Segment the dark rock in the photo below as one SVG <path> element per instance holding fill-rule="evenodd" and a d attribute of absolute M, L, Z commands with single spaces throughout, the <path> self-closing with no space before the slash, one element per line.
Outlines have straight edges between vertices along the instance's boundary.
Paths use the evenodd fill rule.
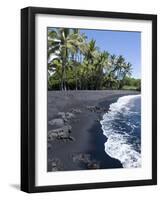
<path fill-rule="evenodd" d="M 80 109 L 74 108 L 70 111 L 73 113 L 78 113 L 78 114 L 82 112 Z"/>
<path fill-rule="evenodd" d="M 53 119 L 48 122 L 50 125 L 63 126 L 64 124 L 64 120 L 60 118 L 55 118 L 57 119 Z"/>
<path fill-rule="evenodd" d="M 72 127 L 69 125 L 68 125 L 64 126 L 64 127 L 51 130 L 48 132 L 48 141 L 51 141 L 55 139 L 67 139 L 72 140 L 71 136 L 70 135 Z"/>

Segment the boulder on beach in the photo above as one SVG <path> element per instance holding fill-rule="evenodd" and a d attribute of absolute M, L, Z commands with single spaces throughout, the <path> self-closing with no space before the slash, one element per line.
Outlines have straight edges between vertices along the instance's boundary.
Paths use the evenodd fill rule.
<path fill-rule="evenodd" d="M 97 106 L 92 106 L 94 105 L 90 106 L 86 106 L 87 109 L 92 112 L 97 112 L 101 111 L 101 108 Z"/>
<path fill-rule="evenodd" d="M 64 122 L 67 122 L 75 118 L 75 114 L 71 112 L 65 112 L 67 113 L 63 112 L 59 112 L 58 114 L 59 118 L 60 116 Z"/>
<path fill-rule="evenodd" d="M 69 125 L 68 125 L 64 126 L 65 127 L 55 129 L 48 131 L 48 141 L 51 141 L 55 139 L 65 139 L 74 140 L 74 138 L 70 136 L 71 131 L 72 127 Z"/>
<path fill-rule="evenodd" d="M 74 113 L 78 114 L 82 112 L 81 109 L 75 108 L 74 108 L 70 111 L 73 113 Z"/>
<path fill-rule="evenodd" d="M 64 119 L 65 117 L 65 112 L 58 112 L 58 116 Z"/>
<path fill-rule="evenodd" d="M 53 119 L 48 122 L 50 125 L 63 126 L 64 124 L 64 120 L 61 118 L 55 118 L 57 119 Z"/>
<path fill-rule="evenodd" d="M 76 117 L 75 116 L 73 113 L 69 112 L 67 112 L 66 115 L 65 115 L 68 120 L 70 120 Z"/>

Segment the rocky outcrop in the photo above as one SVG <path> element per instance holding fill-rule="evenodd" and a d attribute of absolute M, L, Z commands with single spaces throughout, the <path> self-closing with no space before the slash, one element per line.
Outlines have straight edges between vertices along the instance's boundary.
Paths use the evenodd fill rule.
<path fill-rule="evenodd" d="M 76 114 L 82 113 L 81 109 L 74 108 L 70 111 L 73 113 L 77 113 Z"/>
<path fill-rule="evenodd" d="M 65 125 L 67 126 L 64 126 L 60 128 L 55 129 L 48 131 L 48 141 L 52 141 L 56 139 L 59 140 L 64 139 L 73 141 L 74 140 L 73 136 L 72 138 L 70 134 L 71 132 L 71 126 L 69 125 Z"/>
<path fill-rule="evenodd" d="M 53 119 L 48 122 L 50 125 L 63 126 L 64 124 L 64 120 L 61 118 L 55 118 L 57 119 Z"/>

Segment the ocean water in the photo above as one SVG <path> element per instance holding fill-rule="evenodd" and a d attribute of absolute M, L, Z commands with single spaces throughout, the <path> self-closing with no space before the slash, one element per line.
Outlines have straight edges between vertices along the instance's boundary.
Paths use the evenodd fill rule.
<path fill-rule="evenodd" d="M 105 152 L 110 156 L 119 160 L 122 164 L 124 168 L 134 168 L 141 167 L 141 95 L 127 95 L 129 96 L 124 96 L 119 98 L 116 102 L 111 104 L 108 113 L 103 114 L 103 120 L 100 122 L 102 126 L 103 133 L 107 138 L 107 140 L 105 144 Z"/>

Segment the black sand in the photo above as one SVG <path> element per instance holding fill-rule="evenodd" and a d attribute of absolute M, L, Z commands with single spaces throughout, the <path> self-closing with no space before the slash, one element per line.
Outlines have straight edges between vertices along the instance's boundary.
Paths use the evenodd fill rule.
<path fill-rule="evenodd" d="M 116 102 L 119 97 L 132 94 L 136 94 L 139 92 L 127 91 L 113 91 L 108 90 L 104 91 L 68 91 L 64 92 L 60 91 L 48 91 L 48 122 L 53 119 L 58 118 L 58 113 L 61 112 L 67 113 L 65 112 L 73 113 L 74 117 L 64 123 L 67 125 L 71 126 L 70 138 L 65 139 L 60 137 L 52 140 L 48 141 L 48 158 L 47 163 L 48 167 L 48 171 L 67 171 L 71 170 L 94 169 L 122 168 L 122 164 L 117 160 L 107 155 L 104 150 L 104 144 L 107 140 L 102 131 L 100 121 L 104 113 L 108 112 L 109 106 L 111 103 Z M 57 126 L 48 124 L 48 131 L 58 128 Z"/>

